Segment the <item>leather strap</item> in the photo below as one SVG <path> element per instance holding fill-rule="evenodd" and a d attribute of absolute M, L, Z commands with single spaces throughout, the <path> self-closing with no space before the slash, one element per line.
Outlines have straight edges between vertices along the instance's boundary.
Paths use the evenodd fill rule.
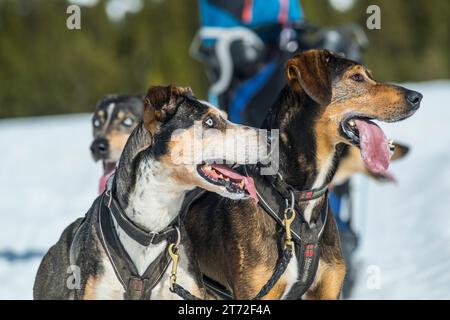
<path fill-rule="evenodd" d="M 107 197 L 103 196 L 97 211 L 98 219 L 96 225 L 98 234 L 112 264 L 117 277 L 121 283 L 125 290 L 124 298 L 135 300 L 150 299 L 152 289 L 158 284 L 168 267 L 171 261 L 166 249 L 164 249 L 152 263 L 148 267 L 141 277 L 128 254 L 124 248 L 117 235 L 109 208 L 105 201 Z M 169 243 L 176 242 L 177 233 L 166 233 L 165 239 Z"/>
<path fill-rule="evenodd" d="M 156 244 L 160 243 L 165 240 L 169 237 L 176 235 L 177 231 L 174 227 L 174 223 L 171 223 L 168 227 L 163 230 L 159 232 L 151 232 L 145 230 L 141 228 L 135 224 L 124 214 L 122 209 L 115 198 L 112 195 L 111 191 L 107 190 L 104 194 L 105 199 L 105 203 L 110 210 L 121 229 L 131 238 L 143 246 L 148 246 L 151 244 Z"/>

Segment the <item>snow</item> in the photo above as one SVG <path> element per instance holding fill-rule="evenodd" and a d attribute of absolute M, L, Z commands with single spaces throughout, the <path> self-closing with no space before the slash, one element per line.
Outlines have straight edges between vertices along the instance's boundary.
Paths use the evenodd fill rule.
<path fill-rule="evenodd" d="M 0 181 L 0 299 L 27 299 L 32 297 L 32 288 L 36 271 L 43 253 L 57 241 L 63 229 L 72 221 L 86 212 L 97 193 L 98 179 L 101 172 L 100 165 L 96 165 L 90 158 L 89 145 L 91 140 L 90 115 L 70 115 L 22 119 L 0 120 L 0 148 L 1 152 Z"/>
<path fill-rule="evenodd" d="M 412 118 L 397 124 L 382 124 L 383 129 L 391 137 L 412 147 L 410 154 L 405 159 L 392 164 L 392 170 L 399 180 L 399 185 L 381 185 L 358 176 L 353 182 L 356 206 L 355 227 L 361 235 L 362 242 L 356 254 L 354 262 L 358 267 L 358 279 L 352 298 L 357 299 L 450 299 L 450 217 L 447 209 L 450 205 L 450 154 L 450 133 L 448 122 L 450 118 L 450 81 L 435 81 L 405 85 L 422 93 L 424 97 L 421 109 Z M 36 271 L 43 253 L 57 241 L 63 229 L 71 222 L 85 213 L 96 196 L 101 167 L 92 161 L 89 151 L 91 139 L 90 114 L 0 120 L 0 295 L 0 299 L 32 299 L 32 288 Z"/>

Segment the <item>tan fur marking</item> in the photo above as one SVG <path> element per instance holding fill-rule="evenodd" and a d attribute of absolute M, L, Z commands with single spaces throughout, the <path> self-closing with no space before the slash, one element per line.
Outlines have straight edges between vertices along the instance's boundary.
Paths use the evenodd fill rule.
<path fill-rule="evenodd" d="M 121 111 L 119 111 L 117 117 L 117 119 L 122 120 L 126 118 L 126 116 L 125 112 Z"/>
<path fill-rule="evenodd" d="M 313 284 L 307 292 L 305 296 L 306 299 L 315 300 L 334 300 L 338 299 L 342 288 L 342 284 L 345 276 L 345 265 L 343 261 L 335 261 L 331 264 L 326 263 L 321 259 L 319 262 L 317 273 Z"/>
<path fill-rule="evenodd" d="M 109 145 L 111 153 L 114 153 L 120 155 L 122 151 L 123 150 L 129 136 L 129 134 L 120 132 L 117 130 L 112 130 L 106 137 L 109 143 Z"/>
<path fill-rule="evenodd" d="M 257 265 L 251 272 L 251 279 L 250 284 L 252 288 L 253 294 L 255 296 L 267 282 L 267 281 L 272 275 L 272 271 L 270 271 L 266 265 Z M 264 300 L 276 300 L 281 298 L 285 291 L 287 285 L 287 281 L 285 279 L 281 278 L 273 287 L 269 292 L 269 293 L 262 298 Z"/>
<path fill-rule="evenodd" d="M 332 183 L 338 185 L 344 182 L 352 176 L 353 174 L 358 173 L 369 174 L 367 169 L 361 157 L 359 149 L 355 147 L 349 147 L 349 154 L 341 159 L 338 168 L 334 177 Z"/>
<path fill-rule="evenodd" d="M 95 289 L 97 285 L 97 281 L 94 276 L 90 276 L 87 281 L 85 287 L 83 299 L 86 300 L 95 300 L 97 299 L 95 295 Z"/>
<path fill-rule="evenodd" d="M 286 280 L 280 279 L 269 292 L 267 295 L 262 298 L 262 300 L 277 300 L 281 299 L 281 298 L 285 292 L 287 284 Z"/>

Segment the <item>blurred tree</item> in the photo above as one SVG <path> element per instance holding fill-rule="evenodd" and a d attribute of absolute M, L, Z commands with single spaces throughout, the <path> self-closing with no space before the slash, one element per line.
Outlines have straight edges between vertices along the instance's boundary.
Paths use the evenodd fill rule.
<path fill-rule="evenodd" d="M 94 6 L 82 7 L 81 30 L 67 30 L 66 25 L 68 2 L 59 0 L 0 0 L 0 117 L 7 117 L 93 111 L 96 100 L 109 93 L 143 93 L 150 84 L 164 84 L 173 83 L 191 86 L 198 96 L 205 96 L 207 83 L 202 66 L 188 56 L 188 48 L 198 25 L 197 0 L 145 0 L 142 10 L 135 14 L 128 14 L 121 21 L 113 21 L 107 15 L 105 9 L 108 0 L 101 0 Z M 335 25 L 356 22 L 365 28 L 367 5 L 376 4 L 381 7 L 382 30 L 366 30 L 370 41 L 370 47 L 366 55 L 366 62 L 378 78 L 394 81 L 416 81 L 440 78 L 450 78 L 449 12 L 450 0 L 357 0 L 353 8 L 346 12 L 335 11 L 326 0 L 302 0 L 307 20 L 322 25 Z"/>
<path fill-rule="evenodd" d="M 326 0 L 301 0 L 304 6 L 306 18 L 311 22 L 321 25 L 335 25 L 353 22 L 359 24 L 365 30 L 370 42 L 369 48 L 365 56 L 365 64 L 373 70 L 378 79 L 393 81 L 419 81 L 444 78 L 450 78 L 450 28 L 449 24 L 450 14 L 450 0 L 356 0 L 352 9 L 346 12 L 339 12 L 333 9 Z M 367 16 L 366 11 L 367 7 L 373 4 L 378 5 L 381 10 L 381 30 L 367 30 L 366 25 Z"/>
<path fill-rule="evenodd" d="M 188 50 L 190 42 L 197 28 L 197 6 L 195 0 L 175 1 L 146 1 L 142 10 L 137 14 L 128 14 L 123 20 L 116 22 L 109 19 L 105 11 L 106 0 L 101 0 L 93 7 L 82 7 L 81 30 L 67 30 L 66 25 L 68 2 L 57 0 L 0 0 L 0 117 L 20 116 L 92 111 L 97 100 L 108 93 L 143 93 L 152 84 L 166 84 L 173 83 L 191 86 L 199 96 L 205 94 L 206 80 L 201 66 L 189 57 Z"/>

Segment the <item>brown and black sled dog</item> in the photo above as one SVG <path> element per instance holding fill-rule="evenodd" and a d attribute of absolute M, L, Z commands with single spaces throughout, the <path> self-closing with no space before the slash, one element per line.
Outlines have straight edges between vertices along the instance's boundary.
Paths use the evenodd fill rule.
<path fill-rule="evenodd" d="M 295 56 L 287 62 L 286 71 L 288 82 L 267 117 L 263 126 L 270 129 L 279 129 L 279 170 L 276 176 L 261 176 L 257 166 L 246 166 L 246 172 L 254 178 L 260 202 L 244 200 L 234 201 L 209 192 L 195 203 L 187 216 L 186 227 L 193 244 L 203 274 L 227 288 L 235 299 L 253 299 L 258 295 L 264 299 L 335 299 L 339 297 L 345 273 L 345 265 L 341 252 L 337 228 L 332 214 L 328 209 L 327 186 L 332 180 L 339 162 L 340 155 L 349 145 L 358 147 L 364 162 L 371 172 L 382 173 L 386 171 L 390 160 L 390 146 L 382 130 L 372 121 L 393 122 L 409 118 L 419 107 L 423 95 L 399 86 L 378 82 L 364 66 L 336 55 L 326 50 L 311 50 Z M 272 276 L 282 261 L 289 263 L 281 276 L 261 294 L 260 290 Z M 293 257 L 289 260 L 283 255 L 292 244 Z M 292 227 L 286 228 L 286 223 L 292 218 Z"/>

